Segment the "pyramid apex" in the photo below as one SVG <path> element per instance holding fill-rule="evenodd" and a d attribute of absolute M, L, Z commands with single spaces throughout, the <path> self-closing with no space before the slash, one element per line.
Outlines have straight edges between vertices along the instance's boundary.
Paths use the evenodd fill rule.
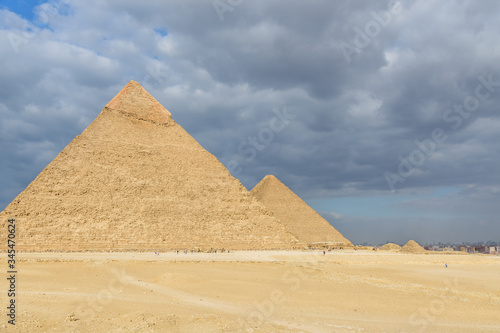
<path fill-rule="evenodd" d="M 269 187 L 269 186 L 274 187 L 278 186 L 279 187 L 286 187 L 276 176 L 272 175 L 267 175 L 250 191 L 254 193 L 259 192 L 264 190 L 262 189 Z"/>
<path fill-rule="evenodd" d="M 266 175 L 262 180 L 263 181 L 267 181 L 283 183 L 275 176 L 273 175 Z"/>
<path fill-rule="evenodd" d="M 261 183 L 266 184 L 268 184 L 272 186 L 280 186 L 288 188 L 282 181 L 275 176 L 273 175 L 266 175 L 261 181 Z"/>
<path fill-rule="evenodd" d="M 129 116 L 135 117 L 135 118 L 160 124 L 167 124 L 171 122 L 171 113 L 164 107 L 137 82 L 132 80 L 106 105 L 106 108 L 117 110 Z"/>

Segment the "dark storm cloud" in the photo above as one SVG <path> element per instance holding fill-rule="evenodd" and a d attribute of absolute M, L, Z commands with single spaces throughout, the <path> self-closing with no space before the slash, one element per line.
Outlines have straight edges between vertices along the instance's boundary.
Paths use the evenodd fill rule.
<path fill-rule="evenodd" d="M 431 224 L 432 216 L 422 223 L 404 212 L 429 207 L 438 223 L 437 231 L 444 233 L 454 217 L 465 225 L 471 221 L 457 217 L 465 201 L 469 210 L 484 220 L 483 231 L 491 227 L 496 208 L 489 208 L 497 198 L 497 193 L 489 189 L 499 185 L 499 130 L 500 73 L 497 69 L 500 53 L 498 49 L 499 7 L 496 2 L 452 1 L 250 1 L 232 2 L 231 9 L 219 14 L 211 1 L 105 1 L 55 0 L 35 10 L 34 17 L 44 17 L 43 24 L 28 22 L 6 9 L 0 10 L 0 55 L 2 59 L 0 82 L 2 176 L 1 207 L 5 206 L 77 135 L 93 120 L 105 104 L 131 79 L 137 80 L 172 112 L 174 119 L 235 173 L 234 162 L 239 166 L 237 177 L 250 189 L 266 174 L 275 174 L 305 199 L 428 193 L 429 188 L 451 186 L 464 189 L 459 195 L 446 197 L 446 215 L 420 197 L 394 208 L 401 218 L 389 221 L 344 216 L 331 222 L 344 229 L 354 241 L 369 240 L 370 234 L 364 226 L 380 224 L 402 235 L 418 229 L 418 223 Z M 416 157 L 420 148 L 415 141 L 427 142 L 438 127 L 447 135 L 403 181 L 394 182 L 395 194 L 384 177 L 388 172 L 398 177 L 401 160 Z M 474 111 L 460 114 L 453 110 L 454 105 L 471 102 L 481 78 L 493 83 L 479 91 L 489 94 Z M 295 116 L 282 130 L 269 132 L 275 112 L 286 109 Z M 481 192 L 480 199 L 475 199 L 471 187 Z M 249 142 L 252 137 L 258 140 L 258 149 Z M 455 238 L 465 237 L 468 231 L 464 229 Z"/>

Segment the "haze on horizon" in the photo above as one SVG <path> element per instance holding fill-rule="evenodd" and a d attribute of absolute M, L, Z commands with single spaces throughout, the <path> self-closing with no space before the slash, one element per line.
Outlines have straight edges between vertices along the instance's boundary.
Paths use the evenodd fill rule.
<path fill-rule="evenodd" d="M 250 190 L 266 175 L 274 174 L 354 243 L 416 242 L 455 242 L 500 241 L 500 172 L 500 111 L 500 81 L 498 40 L 500 4 L 495 1 L 275 1 L 167 1 L 84 1 L 80 0 L 18 1 L 7 0 L 0 4 L 0 53 L 2 57 L 0 83 L 1 178 L 0 209 L 4 209 L 74 137 L 90 124 L 106 104 L 130 79 L 138 82 L 172 113 L 172 117 L 223 163 Z"/>

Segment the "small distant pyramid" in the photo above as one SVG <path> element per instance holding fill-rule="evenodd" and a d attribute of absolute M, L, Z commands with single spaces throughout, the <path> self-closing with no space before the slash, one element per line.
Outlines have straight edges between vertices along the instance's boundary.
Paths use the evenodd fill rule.
<path fill-rule="evenodd" d="M 387 251 L 399 251 L 401 250 L 401 246 L 397 244 L 392 243 L 388 243 L 380 247 L 380 250 Z"/>
<path fill-rule="evenodd" d="M 297 237 L 301 241 L 311 247 L 324 245 L 333 247 L 336 243 L 339 247 L 353 247 L 352 243 L 347 239 L 314 210 L 284 184 L 273 175 L 268 175 L 261 180 L 250 192 L 273 213 L 289 231 Z"/>
<path fill-rule="evenodd" d="M 245 249 L 287 249 L 299 244 L 298 240 L 260 203 L 244 187 L 218 160 L 172 119 L 171 114 L 138 83 L 131 81 L 111 100 L 88 128 L 71 142 L 0 215 L 0 237 L 6 240 L 7 220 L 15 217 L 17 225 L 16 242 L 19 251 L 112 251 L 208 248 Z"/>
<path fill-rule="evenodd" d="M 411 240 L 407 242 L 401 249 L 402 252 L 413 253 L 423 253 L 427 251 L 422 247 L 415 241 L 413 240 Z"/>

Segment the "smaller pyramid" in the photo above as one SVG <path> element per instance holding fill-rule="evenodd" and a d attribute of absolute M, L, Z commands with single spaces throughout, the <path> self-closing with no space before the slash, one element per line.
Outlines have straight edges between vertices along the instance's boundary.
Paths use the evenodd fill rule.
<path fill-rule="evenodd" d="M 331 225 L 313 209 L 291 190 L 273 175 L 268 175 L 261 180 L 250 192 L 276 216 L 286 228 L 290 232 L 302 242 L 306 244 L 310 247 L 353 247 L 352 243 Z"/>
<path fill-rule="evenodd" d="M 424 248 L 419 245 L 416 241 L 412 240 L 411 240 L 407 242 L 401 249 L 402 252 L 413 253 L 425 253 L 426 251 Z"/>
<path fill-rule="evenodd" d="M 384 245 L 380 248 L 380 250 L 385 251 L 399 251 L 401 250 L 401 246 L 397 244 L 392 243 L 388 243 Z"/>

